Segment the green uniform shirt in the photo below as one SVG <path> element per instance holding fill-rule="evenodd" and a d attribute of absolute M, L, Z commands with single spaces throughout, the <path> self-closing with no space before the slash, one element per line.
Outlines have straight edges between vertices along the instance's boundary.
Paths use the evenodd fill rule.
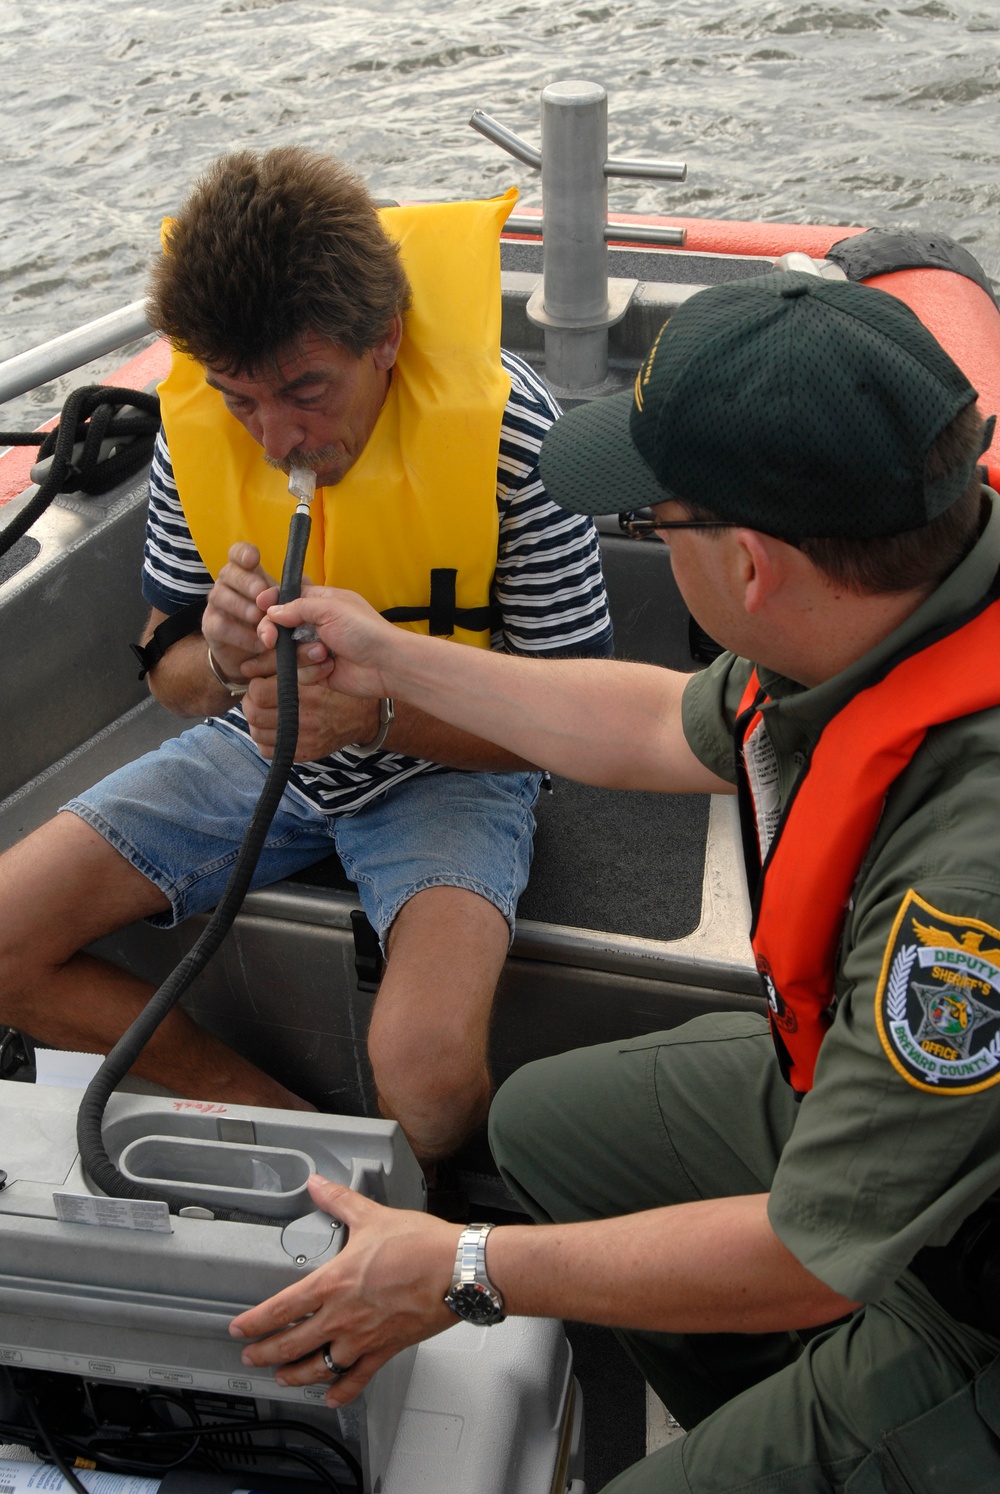
<path fill-rule="evenodd" d="M 803 1100 L 774 1178 L 769 1211 L 775 1232 L 803 1264 L 829 1286 L 854 1300 L 875 1301 L 925 1244 L 944 1245 L 964 1218 L 1000 1184 L 1000 708 L 933 728 L 887 796 L 884 813 L 856 881 L 838 957 L 835 1019 L 821 1046 L 813 1089 Z M 871 653 L 832 679 L 810 690 L 761 668 L 760 681 L 772 698 L 762 711 L 778 762 L 778 791 L 783 808 L 806 756 L 824 727 L 887 657 L 939 623 L 964 611 L 986 591 L 1000 564 L 1000 503 L 994 502 L 993 514 L 973 551 L 921 607 Z M 728 653 L 688 684 L 683 699 L 684 730 L 694 753 L 715 773 L 734 782 L 733 722 L 752 665 Z M 932 1054 L 979 1054 L 977 1080 L 937 1082 L 920 1071 L 925 1038 Z M 913 1041 L 897 1021 L 903 1002 Z"/>

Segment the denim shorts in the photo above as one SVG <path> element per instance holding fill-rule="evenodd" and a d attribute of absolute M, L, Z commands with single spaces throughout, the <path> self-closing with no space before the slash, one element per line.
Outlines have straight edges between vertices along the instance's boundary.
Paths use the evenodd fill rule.
<path fill-rule="evenodd" d="M 338 851 L 346 873 L 356 884 L 363 909 L 383 942 L 399 910 L 415 893 L 434 886 L 457 886 L 477 893 L 498 908 L 512 929 L 517 902 L 529 875 L 539 774 L 533 772 L 481 773 L 452 771 L 422 774 L 401 781 L 351 815 L 325 815 L 294 790 L 284 792 L 253 877 L 252 887 L 268 886 Z M 224 889 L 269 766 L 246 739 L 229 729 L 207 721 L 163 743 L 160 748 L 119 769 L 63 807 L 85 821 L 170 899 L 171 909 L 148 920 L 156 926 L 169 927 L 216 905 Z"/>

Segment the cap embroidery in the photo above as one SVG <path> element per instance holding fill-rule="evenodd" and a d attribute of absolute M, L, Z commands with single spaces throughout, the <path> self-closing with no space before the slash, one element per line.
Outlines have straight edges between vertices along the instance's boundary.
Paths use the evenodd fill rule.
<path fill-rule="evenodd" d="M 643 390 L 650 380 L 655 356 L 661 340 L 670 323 L 666 322 L 660 329 L 637 375 L 635 383 L 635 401 L 637 409 L 641 412 L 643 408 Z"/>

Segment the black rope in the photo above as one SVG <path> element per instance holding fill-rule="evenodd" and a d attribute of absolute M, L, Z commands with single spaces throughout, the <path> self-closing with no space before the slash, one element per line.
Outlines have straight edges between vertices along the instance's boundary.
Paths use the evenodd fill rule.
<path fill-rule="evenodd" d="M 159 400 L 155 394 L 94 384 L 73 390 L 64 404 L 58 425 L 48 432 L 0 432 L 0 445 L 39 445 L 39 461 L 51 458 L 50 470 L 25 508 L 4 528 L 0 540 L 0 557 L 8 551 L 32 526 L 59 492 L 80 492 L 93 496 L 108 491 L 149 464 L 159 425 Z M 102 459 L 101 448 L 104 441 L 115 441 L 113 449 Z"/>

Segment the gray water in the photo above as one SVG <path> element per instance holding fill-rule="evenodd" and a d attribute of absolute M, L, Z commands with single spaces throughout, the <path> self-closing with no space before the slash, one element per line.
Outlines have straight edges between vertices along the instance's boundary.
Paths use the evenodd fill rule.
<path fill-rule="evenodd" d="M 525 204 L 540 205 L 539 178 L 467 128 L 471 109 L 481 107 L 537 145 L 539 92 L 550 80 L 581 76 L 608 88 L 611 153 L 686 158 L 690 173 L 685 185 L 611 183 L 612 210 L 922 228 L 952 234 L 1000 280 L 998 100 L 1000 96 L 1000 11 L 995 0 L 934 0 L 905 4 L 850 0 L 734 4 L 727 0 L 625 0 L 604 4 L 565 0 L 439 0 L 432 10 L 410 0 L 166 0 L 151 4 L 88 0 L 2 1 L 3 114 L 0 138 L 0 357 L 10 355 L 141 296 L 145 266 L 157 249 L 159 220 L 176 206 L 200 168 L 226 148 L 298 142 L 334 151 L 361 171 L 380 195 L 421 198 L 494 193 L 516 182 Z M 4 424 L 35 423 L 58 407 L 63 382 L 3 408 Z"/>

